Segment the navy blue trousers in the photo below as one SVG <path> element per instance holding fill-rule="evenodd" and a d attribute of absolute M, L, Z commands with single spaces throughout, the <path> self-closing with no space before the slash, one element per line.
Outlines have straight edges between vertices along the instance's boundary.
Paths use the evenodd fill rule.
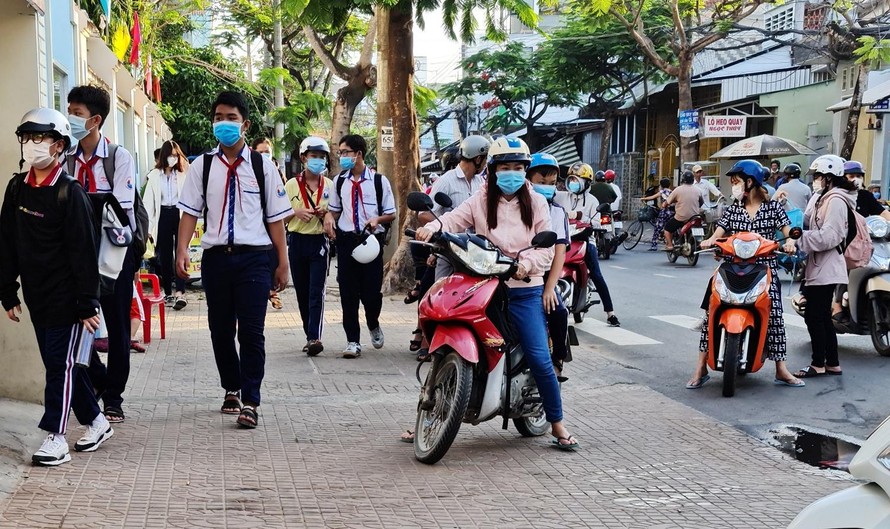
<path fill-rule="evenodd" d="M 245 404 L 259 405 L 261 384 L 264 376 L 265 352 L 264 326 L 269 293 L 271 287 L 269 254 L 265 251 L 226 254 L 221 246 L 204 250 L 202 261 L 202 283 L 205 291 L 211 340 L 222 387 L 227 391 L 241 391 L 241 397 Z M 236 350 L 236 332 L 239 346 Z"/>
<path fill-rule="evenodd" d="M 359 241 L 359 237 L 354 233 L 339 232 L 336 242 L 338 265 L 338 279 L 343 317 L 343 326 L 349 342 L 360 343 L 361 331 L 359 320 L 359 303 L 364 306 L 367 325 L 370 331 L 379 327 L 379 318 L 382 308 L 382 296 L 381 291 L 383 275 L 383 263 L 382 250 L 375 260 L 366 264 L 358 263 L 351 255 Z"/>
<path fill-rule="evenodd" d="M 295 289 L 304 332 L 308 341 L 320 339 L 322 334 L 325 293 L 330 255 L 328 239 L 322 234 L 310 235 L 291 233 L 288 236 L 288 253 L 293 284 Z"/>
<path fill-rule="evenodd" d="M 88 372 L 97 394 L 106 406 L 121 407 L 123 400 L 122 396 L 128 380 L 130 368 L 130 345 L 131 341 L 130 314 L 136 268 L 136 262 L 133 256 L 133 248 L 129 247 L 123 266 L 114 287 L 114 292 L 100 298 L 101 307 L 108 334 L 108 363 L 107 368 L 101 361 L 97 353 L 93 354 Z"/>
<path fill-rule="evenodd" d="M 547 324 L 552 346 L 552 351 L 551 355 L 554 360 L 569 360 L 568 355 L 568 310 L 563 303 L 562 298 L 557 294 L 557 298 L 558 304 L 556 309 L 547 314 Z"/>
<path fill-rule="evenodd" d="M 592 280 L 602 301 L 604 312 L 613 312 L 613 305 L 609 290 L 601 271 L 598 258 L 597 249 L 593 244 L 588 243 L 585 259 Z"/>
<path fill-rule="evenodd" d="M 44 399 L 44 413 L 39 424 L 39 428 L 51 433 L 66 434 L 70 411 L 73 407 L 76 417 L 81 424 L 88 425 L 101 413 L 89 378 L 85 370 L 75 365 L 76 347 L 79 336 L 83 331 L 83 323 L 79 323 L 70 325 L 54 327 L 40 327 L 35 325 L 36 338 L 46 372 Z"/>

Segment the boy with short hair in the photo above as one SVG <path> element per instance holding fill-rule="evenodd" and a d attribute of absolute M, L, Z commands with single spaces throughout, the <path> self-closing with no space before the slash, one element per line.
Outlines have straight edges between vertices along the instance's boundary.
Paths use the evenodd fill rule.
<path fill-rule="evenodd" d="M 40 449 L 31 457 L 34 464 L 48 466 L 60 465 L 71 460 L 65 435 L 72 406 L 79 422 L 88 426 L 86 434 L 74 445 L 76 451 L 94 451 L 114 433 L 99 407 L 86 371 L 75 364 L 78 345 L 84 333 L 94 333 L 99 324 L 99 277 L 96 234 L 91 206 L 84 191 L 64 170 L 58 160 L 71 146 L 70 125 L 62 114 L 53 109 L 39 108 L 25 114 L 16 132 L 22 147 L 22 159 L 30 165 L 29 172 L 14 175 L 7 188 L 0 213 L 0 301 L 10 320 L 18 323 L 21 310 L 18 294 L 19 278 L 35 331 L 46 374 L 44 414 L 38 426 L 49 433 Z"/>

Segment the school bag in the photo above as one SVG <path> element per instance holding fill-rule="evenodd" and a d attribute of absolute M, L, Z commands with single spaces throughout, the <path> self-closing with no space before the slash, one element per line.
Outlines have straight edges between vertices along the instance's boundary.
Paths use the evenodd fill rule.
<path fill-rule="evenodd" d="M 843 254 L 846 262 L 847 269 L 850 270 L 868 265 L 871 259 L 874 249 L 864 217 L 857 212 L 847 204 L 845 204 L 847 211 L 848 232 L 845 238 L 836 248 L 839 254 Z"/>
<path fill-rule="evenodd" d="M 141 262 L 146 251 L 149 234 L 149 217 L 139 192 L 134 190 L 133 209 L 136 225 L 131 227 L 133 232 L 132 244 L 136 258 Z M 113 193 L 115 166 L 115 158 L 119 145 L 109 142 L 107 155 L 102 161 L 105 176 L 111 187 Z M 70 175 L 74 174 L 76 160 L 74 156 L 69 156 L 67 160 L 67 170 Z"/>
<path fill-rule="evenodd" d="M 382 174 L 375 171 L 373 171 L 378 216 L 383 216 L 383 204 L 382 206 L 383 195 Z M 341 190 L 343 185 L 347 178 L 348 171 L 343 171 L 338 175 L 336 183 L 336 191 L 342 202 L 342 197 Z M 391 237 L 391 223 L 380 224 L 384 227 L 383 240 L 383 245 L 385 246 L 389 244 Z"/>

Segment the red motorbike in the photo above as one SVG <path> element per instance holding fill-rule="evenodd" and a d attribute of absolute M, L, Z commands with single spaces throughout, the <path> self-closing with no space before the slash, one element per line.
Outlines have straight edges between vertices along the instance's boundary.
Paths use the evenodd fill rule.
<path fill-rule="evenodd" d="M 486 238 L 472 233 L 458 234 L 439 232 L 427 243 L 411 242 L 415 244 L 427 244 L 438 257 L 448 259 L 454 268 L 453 274 L 436 282 L 419 303 L 420 326 L 429 341 L 432 365 L 423 384 L 417 409 L 414 449 L 416 460 L 432 465 L 444 456 L 455 439 L 462 423 L 476 424 L 502 416 L 505 430 L 510 419 L 522 436 L 539 436 L 547 433 L 550 427 L 544 416 L 542 401 L 522 349 L 514 335 L 508 315 L 508 288 L 505 283 L 516 271 L 518 259 L 505 254 Z M 431 211 L 432 201 L 427 194 L 415 192 L 408 195 L 408 207 L 415 211 Z M 556 241 L 555 232 L 542 232 L 535 236 L 529 249 L 552 247 Z M 413 238 L 415 231 L 408 229 L 405 234 Z"/>
<path fill-rule="evenodd" d="M 581 323 L 590 307 L 600 302 L 596 297 L 596 289 L 590 276 L 586 261 L 589 239 L 594 230 L 591 224 L 578 221 L 572 221 L 569 226 L 570 246 L 567 251 L 561 277 L 557 284 L 558 291 L 565 305 L 573 317 L 575 323 Z"/>
<path fill-rule="evenodd" d="M 694 266 L 698 263 L 700 244 L 704 237 L 704 215 L 694 215 L 676 232 L 673 235 L 673 249 L 667 252 L 668 259 L 670 263 L 675 263 L 681 255 L 686 257 L 690 266 Z"/>

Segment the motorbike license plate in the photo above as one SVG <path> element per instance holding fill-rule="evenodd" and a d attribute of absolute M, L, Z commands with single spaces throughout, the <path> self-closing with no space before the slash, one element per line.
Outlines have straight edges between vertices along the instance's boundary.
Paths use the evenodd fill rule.
<path fill-rule="evenodd" d="M 693 227 L 692 230 L 692 235 L 696 237 L 703 237 L 704 235 L 704 229 L 702 228 Z"/>
<path fill-rule="evenodd" d="M 608 224 L 603 226 L 605 230 L 611 233 L 612 231 L 613 233 L 613 226 L 612 224 Z"/>
<path fill-rule="evenodd" d="M 623 229 L 623 222 L 621 221 L 617 221 L 613 223 L 614 228 L 617 229 Z"/>

